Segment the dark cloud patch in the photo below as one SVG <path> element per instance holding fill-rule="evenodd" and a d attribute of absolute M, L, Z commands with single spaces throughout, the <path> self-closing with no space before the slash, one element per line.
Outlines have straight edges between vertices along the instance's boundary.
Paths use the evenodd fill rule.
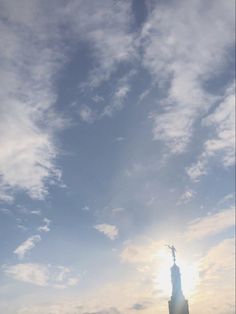
<path fill-rule="evenodd" d="M 133 304 L 134 305 L 130 308 L 133 310 L 139 311 L 142 310 L 147 309 L 150 304 L 150 302 L 140 302 Z"/>
<path fill-rule="evenodd" d="M 109 309 L 105 309 L 100 311 L 92 312 L 86 312 L 82 314 L 123 314 L 115 308 L 111 308 Z"/>

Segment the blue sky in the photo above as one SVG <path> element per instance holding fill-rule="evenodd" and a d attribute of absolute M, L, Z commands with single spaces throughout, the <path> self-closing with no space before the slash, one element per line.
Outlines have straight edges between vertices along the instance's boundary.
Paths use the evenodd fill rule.
<path fill-rule="evenodd" d="M 165 243 L 176 245 L 178 263 L 182 271 L 184 294 L 189 299 L 191 314 L 199 314 L 204 307 L 205 313 L 234 314 L 234 222 L 235 208 L 234 187 L 235 138 L 234 53 L 234 1 L 210 1 L 196 0 L 166 1 L 78 0 L 58 1 L 0 0 L 0 7 L 0 66 L 1 89 L 0 94 L 0 224 L 2 242 L 0 256 L 1 260 L 0 311 L 7 314 L 63 313 L 96 314 L 168 313 L 167 302 L 171 294 L 169 272 L 171 257 Z"/>

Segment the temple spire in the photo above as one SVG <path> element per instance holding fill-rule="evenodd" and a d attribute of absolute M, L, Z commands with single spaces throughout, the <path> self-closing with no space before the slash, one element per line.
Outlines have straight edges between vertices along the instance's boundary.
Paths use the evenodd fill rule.
<path fill-rule="evenodd" d="M 179 268 L 176 264 L 176 250 L 174 246 L 167 245 L 167 247 L 171 250 L 173 261 L 173 265 L 171 268 L 171 273 L 172 293 L 171 300 L 167 303 L 169 303 L 169 314 L 189 314 L 188 302 L 184 297 L 182 290 L 181 277 L 180 269 Z"/>

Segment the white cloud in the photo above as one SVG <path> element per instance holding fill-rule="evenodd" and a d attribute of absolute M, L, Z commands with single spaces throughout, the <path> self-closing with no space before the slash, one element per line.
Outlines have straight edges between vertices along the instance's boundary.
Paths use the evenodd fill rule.
<path fill-rule="evenodd" d="M 120 255 L 121 261 L 126 262 L 134 264 L 146 265 L 148 267 L 146 268 L 142 268 L 142 270 L 145 269 L 145 271 L 149 271 L 149 267 L 157 258 L 157 251 L 164 247 L 164 243 L 161 241 L 154 241 L 150 239 L 145 239 L 145 241 L 134 242 L 136 243 L 131 242 L 125 243 L 124 247 Z"/>
<path fill-rule="evenodd" d="M 80 281 L 80 277 L 72 277 L 70 278 L 69 278 L 67 282 L 67 286 L 76 286 Z"/>
<path fill-rule="evenodd" d="M 100 0 L 102 1 L 92 3 L 85 0 L 80 1 L 70 1 L 65 8 L 64 17 L 70 21 L 71 27 L 75 35 L 90 42 L 92 46 L 92 51 L 96 61 L 96 67 L 92 72 L 89 79 L 89 85 L 93 87 L 99 85 L 104 80 L 108 79 L 110 75 L 119 63 L 129 60 L 136 54 L 134 44 L 133 34 L 129 32 L 131 20 L 130 17 L 132 13 L 131 3 L 124 1 L 113 2 L 109 0 Z"/>
<path fill-rule="evenodd" d="M 61 266 L 58 266 L 58 268 L 59 272 L 55 278 L 55 280 L 60 282 L 64 281 L 65 277 L 72 271 L 67 267 Z"/>
<path fill-rule="evenodd" d="M 86 307 L 81 305 L 81 303 L 77 301 L 77 303 L 74 299 L 71 303 L 70 301 L 58 302 L 53 304 L 29 306 L 24 306 L 19 312 L 19 314 L 42 314 L 40 313 L 49 314 L 55 313 L 58 314 L 72 313 L 81 314 L 122 314 L 117 309 L 113 307 L 109 308 L 101 309 L 100 305 L 98 310 L 98 306 L 92 308 L 91 310 L 91 306 Z"/>
<path fill-rule="evenodd" d="M 99 103 L 104 102 L 104 98 L 102 96 L 96 95 L 93 97 L 92 96 L 92 100 L 96 103 Z"/>
<path fill-rule="evenodd" d="M 0 208 L 0 212 L 7 215 L 12 215 L 11 209 L 10 211 L 8 208 Z"/>
<path fill-rule="evenodd" d="M 71 1 L 64 6 L 53 7 L 53 17 L 51 13 L 50 4 L 44 5 L 40 2 L 31 2 L 24 0 L 20 4 L 2 0 L 1 5 L 1 12 L 3 16 L 0 27 L 1 47 L 1 58 L 4 64 L 1 68 L 0 77 L 1 83 L 0 104 L 0 144 L 1 148 L 0 163 L 0 198 L 5 202 L 12 201 L 16 190 L 24 191 L 33 198 L 43 199 L 48 194 L 48 183 L 54 183 L 60 180 L 60 172 L 55 163 L 55 159 L 58 153 L 54 138 L 57 130 L 64 126 L 65 122 L 55 112 L 56 95 L 55 90 L 56 76 L 67 60 L 64 41 L 68 39 L 61 30 L 61 24 L 66 25 L 71 41 L 76 45 L 81 40 L 89 42 L 94 59 L 94 68 L 89 79 L 89 86 L 99 85 L 102 80 L 107 79 L 119 63 L 129 60 L 135 53 L 133 42 L 133 36 L 129 31 L 130 24 L 131 4 L 124 1 L 115 3 L 109 0 L 103 0 L 92 4 L 87 1 Z M 90 123 L 94 121 L 94 113 L 86 106 L 80 113 L 82 119 Z M 120 99 L 127 93 L 125 87 L 115 95 Z M 94 101 L 103 101 L 99 96 L 94 98 Z"/>
<path fill-rule="evenodd" d="M 47 19 L 39 2 L 23 1 L 19 4 L 6 1 L 1 1 L 1 12 L 3 16 L 0 27 L 1 45 L 1 58 L 3 62 L 0 73 L 1 88 L 0 97 L 0 145 L 1 149 L 0 160 L 0 178 L 1 194 L 5 192 L 5 201 L 11 200 L 13 196 L 12 190 L 19 189 L 24 191 L 34 198 L 43 199 L 47 193 L 47 182 L 57 180 L 60 176 L 60 172 L 56 167 L 54 161 L 57 154 L 57 150 L 54 141 L 54 132 L 63 125 L 62 120 L 55 113 L 53 107 L 56 99 L 53 89 L 53 77 L 64 61 L 63 51 L 60 55 L 58 50 L 57 31 L 55 30 L 54 19 Z"/>
<path fill-rule="evenodd" d="M 135 70 L 131 70 L 124 76 L 120 79 L 119 78 L 118 84 L 111 100 L 111 104 L 106 106 L 105 107 L 101 116 L 101 117 L 106 116 L 111 116 L 117 111 L 122 109 L 124 105 L 124 102 L 130 90 L 130 84 L 129 82 L 131 78 L 135 75 L 136 75 L 136 71 Z"/>
<path fill-rule="evenodd" d="M 215 246 L 209 249 L 207 253 L 200 261 L 199 269 L 200 281 L 191 303 L 191 313 L 196 314 L 200 313 L 204 307 L 204 313 L 209 314 L 216 312 L 222 314 L 233 314 L 235 311 L 235 287 L 234 281 L 235 261 L 235 243 L 234 239 L 226 239 Z M 221 294 L 221 298 L 216 298 L 215 296 Z"/>
<path fill-rule="evenodd" d="M 85 211 L 90 211 L 90 207 L 86 205 L 82 207 L 82 210 Z"/>
<path fill-rule="evenodd" d="M 119 213 L 125 211 L 125 208 L 121 207 L 115 207 L 117 208 L 113 208 L 110 210 L 114 213 Z"/>
<path fill-rule="evenodd" d="M 44 225 L 38 227 L 38 231 L 43 232 L 49 232 L 50 230 L 49 225 L 50 227 L 51 222 L 52 221 L 46 218 L 43 219 Z"/>
<path fill-rule="evenodd" d="M 194 181 L 198 181 L 200 177 L 207 174 L 209 160 L 211 160 L 214 156 L 219 161 L 226 167 L 234 165 L 235 161 L 235 104 L 234 85 L 234 81 L 226 90 L 225 95 L 223 96 L 221 101 L 212 113 L 202 120 L 203 126 L 210 128 L 214 131 L 213 136 L 205 141 L 203 151 L 197 162 L 192 165 L 186 169 L 188 176 Z"/>
<path fill-rule="evenodd" d="M 206 117 L 203 121 L 204 125 L 213 127 L 215 131 L 215 137 L 206 141 L 205 144 L 205 150 L 208 156 L 213 156 L 219 154 L 221 158 L 223 163 L 226 167 L 235 164 L 235 84 L 233 83 L 226 91 L 225 97 L 213 113 Z"/>
<path fill-rule="evenodd" d="M 35 209 L 33 210 L 32 211 L 31 209 L 30 214 L 40 216 L 41 214 L 41 210 L 39 209 Z"/>
<path fill-rule="evenodd" d="M 165 87 L 167 91 L 167 96 L 162 101 L 162 108 L 158 113 L 153 114 L 154 126 L 153 130 L 154 138 L 165 142 L 172 153 L 179 153 L 185 151 L 194 131 L 194 124 L 198 118 L 205 114 L 208 110 L 215 102 L 217 98 L 208 92 L 204 86 L 205 82 L 210 79 L 224 67 L 226 55 L 229 47 L 233 47 L 234 43 L 234 18 L 233 11 L 234 5 L 233 1 L 226 1 L 219 0 L 212 2 L 206 6 L 204 1 L 195 0 L 190 2 L 185 0 L 182 0 L 170 5 L 166 2 L 155 7 L 143 27 L 141 39 L 144 52 L 143 59 L 143 63 L 153 75 L 160 87 Z"/>
<path fill-rule="evenodd" d="M 106 224 L 98 224 L 94 226 L 95 229 L 102 233 L 106 236 L 112 240 L 114 240 L 118 237 L 119 233 L 119 229 L 114 225 Z"/>
<path fill-rule="evenodd" d="M 189 202 L 194 198 L 196 194 L 193 190 L 189 189 L 187 189 L 180 197 L 178 203 L 177 201 L 177 205 L 184 204 L 188 203 Z"/>
<path fill-rule="evenodd" d="M 202 217 L 190 222 L 186 232 L 186 237 L 189 241 L 198 240 L 208 237 L 216 235 L 222 232 L 235 225 L 235 209 L 236 208 L 233 207 L 226 209 L 214 214 L 207 216 Z"/>
<path fill-rule="evenodd" d="M 186 167 L 186 171 L 188 175 L 191 179 L 192 180 L 196 182 L 199 181 L 200 177 L 207 174 L 207 159 L 205 156 L 205 154 L 202 154 L 202 155 L 196 163 L 187 168 Z"/>
<path fill-rule="evenodd" d="M 232 193 L 225 195 L 218 203 L 219 205 L 224 204 L 230 202 L 228 203 L 232 203 L 233 202 L 235 198 L 235 194 L 233 193 Z"/>
<path fill-rule="evenodd" d="M 93 123 L 94 122 L 96 118 L 96 114 L 95 113 L 89 106 L 85 105 L 79 110 L 79 115 L 82 121 L 89 123 Z"/>
<path fill-rule="evenodd" d="M 47 267 L 44 265 L 28 263 L 24 263 L 26 264 L 18 264 L 11 266 L 4 266 L 3 269 L 6 274 L 11 277 L 19 281 L 20 281 L 37 285 L 42 286 L 46 286 L 48 283 L 49 276 Z"/>
<path fill-rule="evenodd" d="M 74 286 L 78 284 L 81 278 L 69 268 L 64 266 L 58 266 L 48 265 L 33 263 L 20 263 L 15 265 L 4 265 L 3 270 L 6 275 L 16 280 L 41 286 L 48 286 L 56 288 L 65 288 Z"/>
<path fill-rule="evenodd" d="M 6 187 L 1 184 L 0 185 L 0 202 L 8 203 L 12 203 L 14 199 L 12 195 L 9 195 L 8 191 L 7 191 Z"/>
<path fill-rule="evenodd" d="M 20 245 L 16 248 L 14 252 L 18 257 L 19 259 L 23 259 L 24 258 L 26 253 L 34 248 L 37 243 L 41 241 L 41 239 L 40 235 L 35 235 L 31 237 L 30 237 L 26 240 Z"/>
<path fill-rule="evenodd" d="M 120 136 L 116 138 L 115 141 L 120 142 L 124 141 L 126 139 L 124 137 Z"/>

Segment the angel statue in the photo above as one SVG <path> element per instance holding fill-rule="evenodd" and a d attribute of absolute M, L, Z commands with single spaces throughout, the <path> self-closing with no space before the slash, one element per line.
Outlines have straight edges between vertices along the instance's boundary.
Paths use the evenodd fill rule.
<path fill-rule="evenodd" d="M 174 263 L 175 263 L 176 259 L 176 248 L 172 245 L 173 246 L 167 245 L 166 245 L 171 251 Z"/>

